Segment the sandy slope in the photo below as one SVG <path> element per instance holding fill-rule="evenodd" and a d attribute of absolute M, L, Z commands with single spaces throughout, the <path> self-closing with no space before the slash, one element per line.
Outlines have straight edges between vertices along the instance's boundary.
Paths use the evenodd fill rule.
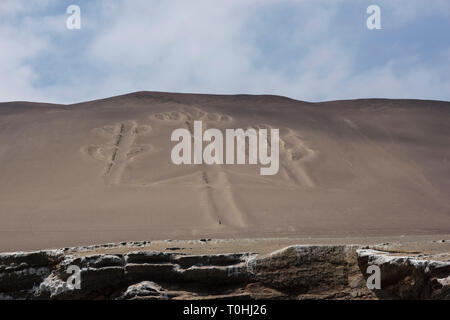
<path fill-rule="evenodd" d="M 141 92 L 122 96 L 68 106 L 16 102 L 0 104 L 0 251 L 70 246 L 94 243 L 135 240 L 252 237 L 329 237 L 437 234 L 449 234 L 450 227 L 450 102 L 407 100 L 367 100 L 341 101 L 312 104 L 274 96 L 229 96 L 174 94 Z M 175 166 L 170 159 L 172 129 L 183 127 L 192 129 L 193 120 L 201 120 L 207 128 L 279 128 L 281 137 L 281 161 L 279 174 L 272 176 L 259 176 L 259 166 L 209 166 L 205 165 Z"/>

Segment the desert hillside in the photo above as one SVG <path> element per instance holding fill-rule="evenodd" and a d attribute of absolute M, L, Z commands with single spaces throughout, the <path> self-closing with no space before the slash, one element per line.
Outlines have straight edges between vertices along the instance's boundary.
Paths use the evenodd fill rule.
<path fill-rule="evenodd" d="M 0 103 L 0 251 L 49 248 L 131 240 L 266 237 L 333 237 L 450 234 L 450 102 L 376 99 L 309 103 L 276 96 L 174 94 L 150 92 L 139 92 L 121 96 L 72 105 L 60 105 L 22 102 Z M 169 139 L 175 128 L 191 128 L 194 120 L 202 120 L 205 128 L 280 128 L 280 168 L 277 175 L 261 177 L 258 165 L 174 165 L 170 157 L 172 148 L 176 143 Z"/>

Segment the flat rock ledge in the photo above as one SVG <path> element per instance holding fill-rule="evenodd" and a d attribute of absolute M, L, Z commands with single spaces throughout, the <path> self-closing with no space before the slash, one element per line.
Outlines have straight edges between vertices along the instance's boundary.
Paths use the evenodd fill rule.
<path fill-rule="evenodd" d="M 264 255 L 249 253 L 214 254 L 204 255 L 186 255 L 179 253 L 143 250 L 136 244 L 131 244 L 132 251 L 119 254 L 77 254 L 89 247 L 31 252 L 0 253 L 0 299 L 190 299 L 450 299 L 450 262 L 443 259 L 424 259 L 420 256 L 400 254 L 352 245 L 319 246 L 295 245 Z M 372 275 L 366 271 L 372 265 L 378 266 L 380 271 L 380 288 L 368 289 L 366 280 Z M 73 288 L 68 281 L 74 267 L 79 270 L 80 288 Z M 110 244 L 106 247 L 115 247 Z"/>

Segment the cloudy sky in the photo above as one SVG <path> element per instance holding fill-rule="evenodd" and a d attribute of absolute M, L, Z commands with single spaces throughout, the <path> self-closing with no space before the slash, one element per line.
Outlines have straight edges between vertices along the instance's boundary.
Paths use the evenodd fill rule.
<path fill-rule="evenodd" d="M 188 0 L 0 0 L 0 101 L 25 100 L 70 103 L 143 90 L 176 92 L 276 94 L 309 101 L 316 101 L 367 97 L 414 98 L 450 100 L 450 1 L 442 0 Z M 366 26 L 367 8 L 371 3 L 381 7 L 381 30 L 368 30 Z M 66 28 L 67 8 L 71 3 L 81 7 L 81 30 L 70 30 Z"/>

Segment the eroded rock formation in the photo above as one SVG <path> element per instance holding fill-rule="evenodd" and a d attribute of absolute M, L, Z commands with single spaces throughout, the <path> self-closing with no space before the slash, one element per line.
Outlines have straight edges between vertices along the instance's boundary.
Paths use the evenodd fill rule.
<path fill-rule="evenodd" d="M 357 250 L 358 258 L 358 262 L 361 270 L 367 270 L 368 265 L 376 265 L 380 267 L 381 285 L 381 289 L 374 289 L 374 293 L 380 298 L 385 299 L 450 299 L 450 262 L 432 260 L 428 260 L 400 255 L 388 254 L 375 250 L 368 249 L 364 250 Z"/>
<path fill-rule="evenodd" d="M 289 247 L 266 255 L 247 253 L 192 255 L 144 250 L 136 248 L 124 253 L 110 254 L 81 254 L 84 249 L 72 249 L 0 254 L 0 299 L 215 299 L 222 298 L 247 299 L 450 299 L 450 262 L 422 259 L 353 246 L 342 245 L 330 246 L 302 246 Z M 368 265 L 378 265 L 381 271 L 381 289 L 368 290 L 366 283 Z M 67 281 L 72 274 L 68 272 L 71 265 L 80 269 L 80 289 L 71 288 Z"/>

